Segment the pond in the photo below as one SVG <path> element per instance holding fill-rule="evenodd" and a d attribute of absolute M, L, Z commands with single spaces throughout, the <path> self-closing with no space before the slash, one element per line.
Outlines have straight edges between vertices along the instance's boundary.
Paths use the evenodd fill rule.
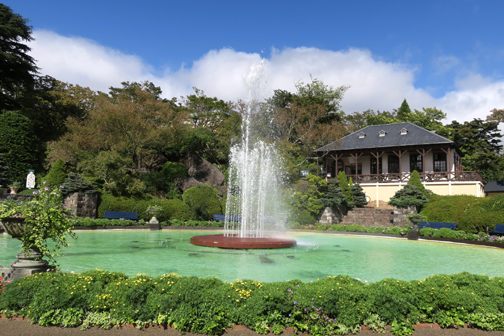
<path fill-rule="evenodd" d="M 233 250 L 195 246 L 188 243 L 191 236 L 223 233 L 219 231 L 164 230 L 160 231 L 134 230 L 101 230 L 97 231 L 77 231 L 78 240 L 70 240 L 70 247 L 62 249 L 57 260 L 62 270 L 78 272 L 95 268 L 122 272 L 130 276 L 140 273 L 155 275 L 174 272 L 180 275 L 206 277 L 214 276 L 225 281 L 233 281 L 237 279 L 252 279 L 269 282 L 299 279 L 305 282 L 323 277 L 343 274 L 371 282 L 387 278 L 409 280 L 425 278 L 433 274 L 449 274 L 463 272 L 493 276 L 504 276 L 504 249 L 426 241 L 409 241 L 405 239 L 311 233 L 293 233 L 289 235 L 298 241 L 298 247 L 276 250 Z M 20 250 L 20 242 L 5 234 L 0 235 L 0 265 L 8 267 Z"/>

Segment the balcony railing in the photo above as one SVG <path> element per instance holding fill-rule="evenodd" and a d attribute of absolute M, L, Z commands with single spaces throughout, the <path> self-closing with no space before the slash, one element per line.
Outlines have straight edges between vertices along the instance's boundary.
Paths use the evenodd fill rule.
<path fill-rule="evenodd" d="M 420 178 L 423 182 L 432 182 L 455 181 L 479 181 L 483 184 L 483 180 L 478 171 L 459 171 L 455 172 L 419 172 Z M 412 173 L 406 172 L 404 173 L 369 174 L 347 175 L 348 179 L 351 177 L 354 183 L 389 183 L 408 182 Z"/>

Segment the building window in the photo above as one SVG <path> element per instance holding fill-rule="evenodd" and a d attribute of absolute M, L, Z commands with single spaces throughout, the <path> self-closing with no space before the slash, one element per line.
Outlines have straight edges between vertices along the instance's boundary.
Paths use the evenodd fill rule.
<path fill-rule="evenodd" d="M 382 157 L 380 157 L 378 161 L 376 158 L 372 157 L 371 160 L 371 174 L 381 174 L 382 172 Z M 377 161 L 379 164 L 379 170 L 377 173 Z"/>
<path fill-rule="evenodd" d="M 401 135 L 407 135 L 408 131 L 406 128 L 402 128 L 404 129 L 401 129 L 400 134 Z"/>
<path fill-rule="evenodd" d="M 434 171 L 437 172 L 446 172 L 447 170 L 446 153 L 433 153 L 434 165 Z"/>
<path fill-rule="evenodd" d="M 381 137 L 384 137 L 387 133 L 383 130 L 382 129 L 379 133 L 380 138 Z"/>
<path fill-rule="evenodd" d="M 365 138 L 366 134 L 362 132 L 360 134 L 359 132 L 359 137 L 360 139 Z"/>
<path fill-rule="evenodd" d="M 345 174 L 348 175 L 356 175 L 355 168 L 355 163 L 345 166 Z M 357 175 L 361 175 L 362 173 L 362 164 L 359 163 L 358 166 L 357 171 Z"/>
<path fill-rule="evenodd" d="M 388 155 L 388 173 L 399 173 L 399 157 L 396 155 Z"/>
<path fill-rule="evenodd" d="M 418 154 L 415 154 L 411 153 L 410 156 L 410 172 L 412 172 L 415 170 L 418 172 L 423 172 L 423 164 L 422 155 Z"/>

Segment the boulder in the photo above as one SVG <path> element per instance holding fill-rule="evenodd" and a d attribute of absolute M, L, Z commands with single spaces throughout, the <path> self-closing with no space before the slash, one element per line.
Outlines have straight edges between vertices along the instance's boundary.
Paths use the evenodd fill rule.
<path fill-rule="evenodd" d="M 189 153 L 180 161 L 185 165 L 188 170 L 188 175 L 196 180 L 200 184 L 207 184 L 219 190 L 222 190 L 222 186 L 224 185 L 225 179 L 224 175 L 215 167 L 209 162 L 202 158 L 196 154 L 191 154 Z"/>
<path fill-rule="evenodd" d="M 186 177 L 182 178 L 178 178 L 174 180 L 175 183 L 179 188 L 183 192 L 188 189 L 192 187 L 194 187 L 198 185 L 203 184 L 192 177 Z"/>

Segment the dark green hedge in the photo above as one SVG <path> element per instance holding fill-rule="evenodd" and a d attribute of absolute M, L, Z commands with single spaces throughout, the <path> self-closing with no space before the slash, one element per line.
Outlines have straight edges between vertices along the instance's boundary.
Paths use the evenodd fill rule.
<path fill-rule="evenodd" d="M 394 334 L 411 334 L 413 323 L 439 323 L 443 328 L 465 323 L 473 327 L 491 330 L 504 330 L 504 278 L 464 273 L 449 275 L 435 275 L 423 280 L 407 281 L 388 279 L 369 284 L 347 276 L 328 277 L 307 283 L 296 280 L 272 283 L 262 283 L 252 280 L 236 281 L 228 284 L 215 278 L 181 277 L 173 273 L 156 277 L 141 275 L 131 278 L 123 274 L 97 270 L 80 273 L 52 273 L 37 274 L 16 280 L 6 286 L 0 296 L 0 313 L 26 316 L 34 323 L 45 325 L 62 325 L 68 327 L 98 325 L 109 328 L 111 324 L 128 323 L 156 323 L 173 325 L 178 330 L 209 334 L 222 334 L 228 326 L 243 324 L 260 333 L 268 333 L 270 329 L 277 334 L 287 327 L 315 335 L 343 334 L 357 331 L 363 323 L 376 330 L 387 324 L 392 324 Z"/>
<path fill-rule="evenodd" d="M 183 194 L 183 198 L 184 202 L 188 205 L 191 210 L 191 219 L 196 220 L 211 220 L 214 214 L 222 214 L 222 209 L 218 195 L 220 194 L 216 189 L 208 185 L 200 185 L 187 189 Z"/>
<path fill-rule="evenodd" d="M 171 219 L 175 219 L 186 220 L 190 219 L 191 210 L 183 201 L 175 199 L 169 200 L 162 200 L 154 198 L 139 199 L 123 197 L 116 197 L 105 194 L 101 196 L 101 202 L 98 209 L 98 217 L 103 218 L 104 214 L 104 211 L 116 211 L 137 212 L 137 217 L 147 222 L 152 216 L 147 211 L 148 205 L 158 205 L 162 207 L 162 211 L 155 217 L 160 221 L 167 221 Z"/>
<path fill-rule="evenodd" d="M 490 198 L 483 198 L 471 196 L 444 196 L 434 195 L 422 211 L 422 214 L 426 216 L 429 221 L 436 222 L 449 222 L 458 224 L 456 229 L 475 234 L 479 232 L 487 232 L 487 226 L 489 230 L 493 230 L 496 224 L 504 224 L 504 194 Z"/>

